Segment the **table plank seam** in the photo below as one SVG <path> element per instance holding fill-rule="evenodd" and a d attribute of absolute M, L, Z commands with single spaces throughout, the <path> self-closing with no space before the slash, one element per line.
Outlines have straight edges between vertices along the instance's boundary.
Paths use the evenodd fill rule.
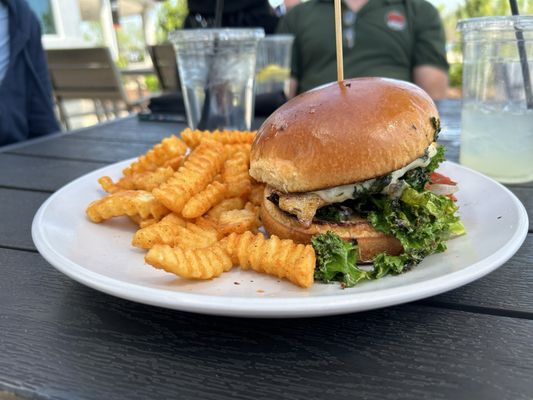
<path fill-rule="evenodd" d="M 69 139 L 89 142 L 100 142 L 126 144 L 143 144 L 141 145 L 148 144 L 154 144 L 160 142 L 160 140 L 157 141 L 148 139 L 144 140 L 124 138 L 124 140 L 103 137 L 95 136 L 97 137 L 87 136 L 83 136 L 73 135 L 68 137 Z M 179 132 L 173 132 L 170 129 L 167 137 L 173 134 L 179 137 Z"/>
<path fill-rule="evenodd" d="M 59 160 L 78 161 L 99 164 L 105 163 L 109 163 L 109 161 L 107 160 L 100 160 L 80 158 L 69 157 L 55 156 L 49 156 L 51 155 L 45 156 L 41 155 L 33 154 L 20 153 L 16 151 L 8 151 L 3 154 L 15 155 L 18 156 L 34 158 L 47 159 Z"/>
<path fill-rule="evenodd" d="M 40 189 L 32 188 L 21 187 L 17 186 L 7 185 L 0 185 L 0 189 L 18 190 L 20 191 L 33 192 L 51 194 L 55 192 L 55 190 Z"/>
<path fill-rule="evenodd" d="M 456 304 L 435 300 L 430 299 L 426 300 L 422 300 L 417 303 L 418 304 L 425 307 L 431 307 L 465 312 L 470 313 L 487 315 L 518 319 L 533 320 L 533 312 L 518 311 L 518 310 L 501 309 L 490 307 L 481 306 L 465 304 Z"/>
<path fill-rule="evenodd" d="M 37 250 L 34 248 L 26 247 L 14 246 L 8 245 L 4 245 L 0 244 L 0 249 L 11 250 L 16 251 L 31 252 L 29 253 L 39 254 L 38 250 Z"/>

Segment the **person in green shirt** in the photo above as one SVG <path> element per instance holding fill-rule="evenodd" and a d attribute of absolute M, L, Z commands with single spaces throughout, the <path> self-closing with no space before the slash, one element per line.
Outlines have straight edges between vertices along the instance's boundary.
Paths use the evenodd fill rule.
<path fill-rule="evenodd" d="M 425 90 L 434 99 L 445 98 L 448 85 L 448 64 L 446 59 L 444 30 L 437 10 L 425 0 L 344 0 L 342 7 L 343 31 L 344 77 L 376 76 L 394 78 L 413 82 Z M 312 0 L 295 7 L 286 14 L 280 22 L 277 29 L 277 33 L 290 33 L 295 35 L 293 51 L 291 92 L 289 97 L 337 79 L 335 40 L 335 30 L 334 7 L 332 0 Z"/>

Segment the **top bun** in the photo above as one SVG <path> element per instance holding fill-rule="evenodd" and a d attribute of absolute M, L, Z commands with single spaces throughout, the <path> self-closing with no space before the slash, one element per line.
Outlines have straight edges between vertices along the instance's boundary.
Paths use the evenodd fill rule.
<path fill-rule="evenodd" d="M 254 178 L 284 192 L 304 192 L 358 182 L 384 175 L 403 167 L 423 155 L 425 150 L 435 139 L 439 116 L 435 105 L 429 95 L 416 85 L 404 81 L 382 78 L 358 78 L 328 84 L 304 93 L 290 100 L 274 112 L 261 126 L 252 145 L 250 169 L 250 175 Z"/>

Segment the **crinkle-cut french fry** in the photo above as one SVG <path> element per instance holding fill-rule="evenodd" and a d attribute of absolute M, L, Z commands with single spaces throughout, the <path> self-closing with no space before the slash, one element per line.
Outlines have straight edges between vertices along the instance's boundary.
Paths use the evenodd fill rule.
<path fill-rule="evenodd" d="M 145 262 L 157 268 L 172 273 L 184 278 L 206 280 L 216 277 L 230 270 L 233 266 L 230 257 L 227 253 L 221 246 L 217 245 L 211 247 L 194 249 L 188 249 L 184 250 L 179 247 L 173 247 L 166 245 L 156 245 L 149 250 L 145 257 Z"/>
<path fill-rule="evenodd" d="M 257 206 L 261 205 L 264 196 L 265 186 L 264 184 L 252 184 L 251 193 L 250 191 L 249 199 L 253 204 Z"/>
<path fill-rule="evenodd" d="M 222 234 L 218 233 L 218 229 L 217 231 L 218 226 L 216 221 L 212 219 L 210 219 L 205 216 L 201 216 L 194 219 L 194 224 L 200 227 L 201 228 L 209 230 L 213 230 L 217 232 L 217 236 L 219 240 L 220 239 L 224 236 Z"/>
<path fill-rule="evenodd" d="M 176 237 L 179 233 L 178 227 L 186 227 L 186 221 L 182 218 L 174 213 L 170 213 L 158 222 L 157 223 L 138 230 L 134 235 L 132 242 L 132 246 L 143 248 L 150 248 L 156 244 L 169 244 L 173 245 Z"/>
<path fill-rule="evenodd" d="M 150 219 L 145 219 L 140 221 L 139 223 L 139 227 L 142 229 L 152 225 L 158 222 L 157 220 L 153 218 L 148 218 Z"/>
<path fill-rule="evenodd" d="M 202 227 L 187 221 L 186 228 L 180 228 L 174 244 L 184 249 L 199 248 L 207 247 L 212 245 L 218 241 L 220 237 L 217 231 L 206 226 Z"/>
<path fill-rule="evenodd" d="M 224 166 L 223 178 L 228 187 L 228 196 L 232 197 L 245 195 L 251 192 L 251 179 L 248 171 L 249 169 L 249 156 L 242 152 L 237 152 L 229 159 L 225 161 Z"/>
<path fill-rule="evenodd" d="M 227 185 L 214 181 L 203 190 L 195 195 L 187 202 L 183 208 L 182 213 L 183 217 L 191 219 L 196 218 L 202 215 L 225 198 L 227 191 Z"/>
<path fill-rule="evenodd" d="M 130 165 L 123 170 L 123 175 L 128 175 L 139 172 L 155 170 L 157 168 L 164 165 L 167 161 L 185 154 L 187 150 L 187 145 L 180 139 L 174 135 L 172 135 L 164 139 Z"/>
<path fill-rule="evenodd" d="M 253 213 L 255 216 L 255 220 L 254 225 L 251 229 L 252 231 L 256 231 L 261 225 L 260 213 L 261 207 L 257 206 L 250 202 L 247 202 L 244 208 L 244 209 L 249 211 Z"/>
<path fill-rule="evenodd" d="M 167 180 L 174 174 L 174 170 L 169 166 L 165 167 L 160 167 L 153 171 L 144 171 L 124 176 L 115 183 L 107 176 L 101 177 L 98 181 L 106 192 L 113 193 L 120 190 L 140 190 L 151 191 L 159 186 Z"/>
<path fill-rule="evenodd" d="M 98 179 L 98 181 L 104 191 L 108 193 L 113 193 L 117 191 L 121 190 L 113 181 L 109 176 L 103 176 Z"/>
<path fill-rule="evenodd" d="M 220 216 L 223 212 L 236 209 L 241 209 L 244 207 L 245 203 L 243 199 L 239 197 L 235 197 L 233 198 L 229 198 L 222 201 L 218 204 L 208 211 L 207 215 L 208 219 L 213 221 L 218 222 Z"/>
<path fill-rule="evenodd" d="M 86 213 L 90 220 L 97 223 L 110 218 L 125 215 L 131 216 L 134 215 L 139 215 L 142 220 L 152 218 L 159 220 L 171 211 L 160 203 L 150 192 L 130 190 L 116 192 L 98 200 L 92 202 L 87 208 Z"/>
<path fill-rule="evenodd" d="M 165 167 L 170 167 L 175 171 L 176 171 L 183 165 L 185 158 L 184 154 L 179 156 L 177 156 L 166 161 L 165 162 L 163 165 Z"/>
<path fill-rule="evenodd" d="M 220 216 L 218 222 L 218 231 L 223 235 L 227 235 L 231 233 L 243 233 L 246 231 L 254 230 L 257 226 L 257 215 L 253 211 L 246 209 L 240 210 L 231 210 L 223 212 Z"/>
<path fill-rule="evenodd" d="M 213 140 L 225 144 L 233 144 L 244 143 L 251 144 L 255 138 L 256 132 L 254 131 L 221 130 L 216 130 L 212 132 L 209 131 L 193 130 L 186 128 L 180 135 L 182 139 L 189 147 L 194 148 L 202 142 L 206 140 Z"/>
<path fill-rule="evenodd" d="M 202 227 L 190 222 L 186 222 L 182 219 L 174 214 L 169 214 L 173 216 L 167 219 L 163 219 L 158 223 L 139 230 L 135 234 L 132 240 L 132 245 L 136 247 L 145 248 L 150 248 L 157 244 L 167 244 L 173 246 L 179 246 L 184 249 L 208 247 L 217 242 L 219 236 L 217 231 L 206 226 Z"/>
<path fill-rule="evenodd" d="M 296 244 L 291 240 L 281 240 L 275 235 L 266 240 L 262 234 L 255 235 L 249 231 L 243 234 L 232 234 L 224 239 L 220 242 L 231 256 L 234 265 L 240 265 L 244 270 L 251 269 L 257 272 L 264 273 L 275 276 L 279 278 L 284 278 L 295 284 L 305 288 L 309 287 L 314 283 L 315 253 L 311 245 Z"/>
<path fill-rule="evenodd" d="M 184 206 L 193 196 L 205 188 L 221 170 L 225 159 L 225 155 L 221 144 L 214 142 L 205 142 L 192 151 L 182 167 L 170 178 L 158 188 L 153 190 L 154 196 L 166 206 L 174 212 L 181 213 Z"/>
<path fill-rule="evenodd" d="M 228 144 L 224 145 L 226 152 L 226 157 L 229 158 L 236 154 L 238 152 L 242 152 L 248 155 L 248 157 L 250 156 L 251 148 L 251 143 L 237 143 L 233 144 Z"/>

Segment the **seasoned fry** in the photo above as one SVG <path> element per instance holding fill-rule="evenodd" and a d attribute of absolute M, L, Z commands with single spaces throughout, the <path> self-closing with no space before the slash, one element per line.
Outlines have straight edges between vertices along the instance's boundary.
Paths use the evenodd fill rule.
<path fill-rule="evenodd" d="M 189 147 L 194 148 L 198 146 L 202 141 L 211 140 L 219 142 L 223 144 L 251 144 L 255 137 L 255 131 L 252 131 L 216 130 L 212 132 L 207 131 L 193 130 L 187 128 L 181 132 L 181 138 Z"/>
<path fill-rule="evenodd" d="M 243 199 L 239 197 L 235 197 L 233 198 L 229 198 L 224 200 L 218 204 L 208 211 L 207 216 L 210 220 L 218 222 L 220 216 L 223 212 L 236 209 L 241 209 L 244 207 L 245 203 Z"/>
<path fill-rule="evenodd" d="M 153 171 L 145 171 L 131 174 L 123 177 L 115 183 L 107 176 L 101 177 L 98 181 L 106 192 L 113 193 L 120 190 L 141 190 L 150 191 L 159 186 L 167 180 L 174 174 L 174 170 L 169 166 L 165 167 L 160 167 Z"/>
<path fill-rule="evenodd" d="M 97 223 L 110 218 L 125 215 L 131 216 L 134 215 L 139 215 L 141 219 L 147 219 L 152 218 L 159 220 L 164 216 L 170 212 L 167 208 L 160 203 L 151 193 L 144 191 L 138 191 L 128 190 L 114 193 L 93 202 L 87 208 L 86 213 L 90 220 Z"/>
<path fill-rule="evenodd" d="M 250 231 L 243 234 L 232 234 L 224 239 L 220 242 L 231 256 L 234 265 L 240 265 L 244 270 L 251 269 L 257 272 L 265 273 L 286 279 L 304 288 L 310 287 L 314 283 L 315 253 L 311 245 L 296 244 L 291 240 L 281 240 L 276 236 L 272 236 L 267 241 L 262 234 L 253 235 Z"/>
<path fill-rule="evenodd" d="M 265 185 L 263 184 L 256 183 L 252 183 L 251 193 L 250 191 L 249 199 L 254 205 L 258 206 L 262 203 L 264 195 Z"/>
<path fill-rule="evenodd" d="M 217 231 L 218 226 L 216 221 L 212 219 L 210 219 L 205 216 L 201 216 L 195 219 L 194 220 L 194 224 L 204 229 Z M 223 235 L 217 232 L 218 236 L 222 237 Z"/>
<path fill-rule="evenodd" d="M 182 218 L 174 213 L 170 213 L 158 222 L 156 223 L 138 230 L 135 234 L 132 240 L 132 245 L 136 247 L 145 248 L 150 248 L 156 244 L 174 244 L 175 238 L 178 234 L 178 230 L 177 227 L 186 227 L 186 221 Z"/>
<path fill-rule="evenodd" d="M 201 248 L 210 246 L 219 240 L 219 235 L 217 231 L 208 227 L 202 227 L 188 221 L 185 228 L 181 228 L 176 239 L 175 244 L 184 249 Z"/>
<path fill-rule="evenodd" d="M 145 261 L 156 268 L 161 269 L 185 278 L 206 280 L 216 277 L 230 270 L 233 265 L 230 257 L 222 247 L 217 245 L 205 248 L 184 250 L 178 247 L 173 248 L 167 245 L 156 245 L 149 250 L 145 257 Z"/>
<path fill-rule="evenodd" d="M 231 210 L 223 212 L 220 216 L 218 222 L 218 228 L 219 232 L 223 235 L 227 235 L 231 233 L 243 233 L 246 231 L 252 230 L 258 227 L 257 222 L 257 215 L 252 211 L 248 209 L 244 209 L 240 210 Z"/>
<path fill-rule="evenodd" d="M 123 175 L 132 175 L 130 174 L 146 171 L 152 171 L 159 167 L 164 165 L 168 161 L 185 154 L 187 150 L 187 145 L 180 139 L 173 135 L 172 136 L 165 138 L 146 153 L 138 158 L 138 160 L 134 162 L 128 167 L 123 170 Z"/>
<path fill-rule="evenodd" d="M 191 152 L 183 166 L 168 180 L 159 187 L 153 190 L 154 196 L 163 204 L 174 212 L 181 213 L 184 206 L 193 196 L 205 188 L 221 170 L 224 162 L 225 156 L 223 150 L 223 146 L 215 142 L 204 142 Z"/>
<path fill-rule="evenodd" d="M 170 159 L 164 162 L 163 167 L 170 167 L 175 171 L 176 171 L 183 165 L 185 158 L 184 154 Z"/>
<path fill-rule="evenodd" d="M 229 158 L 236 154 L 238 152 L 242 152 L 248 155 L 248 157 L 250 156 L 251 148 L 251 143 L 237 143 L 233 144 L 228 144 L 224 145 L 226 152 L 226 157 Z"/>
<path fill-rule="evenodd" d="M 224 182 L 226 182 L 228 186 L 228 196 L 241 196 L 251 192 L 251 179 L 248 171 L 249 169 L 249 156 L 242 152 L 238 152 L 225 162 L 223 176 Z"/>
<path fill-rule="evenodd" d="M 225 198 L 227 191 L 227 186 L 219 182 L 215 181 L 210 184 L 203 190 L 192 197 L 185 205 L 182 211 L 183 216 L 190 219 L 199 217 Z"/>

